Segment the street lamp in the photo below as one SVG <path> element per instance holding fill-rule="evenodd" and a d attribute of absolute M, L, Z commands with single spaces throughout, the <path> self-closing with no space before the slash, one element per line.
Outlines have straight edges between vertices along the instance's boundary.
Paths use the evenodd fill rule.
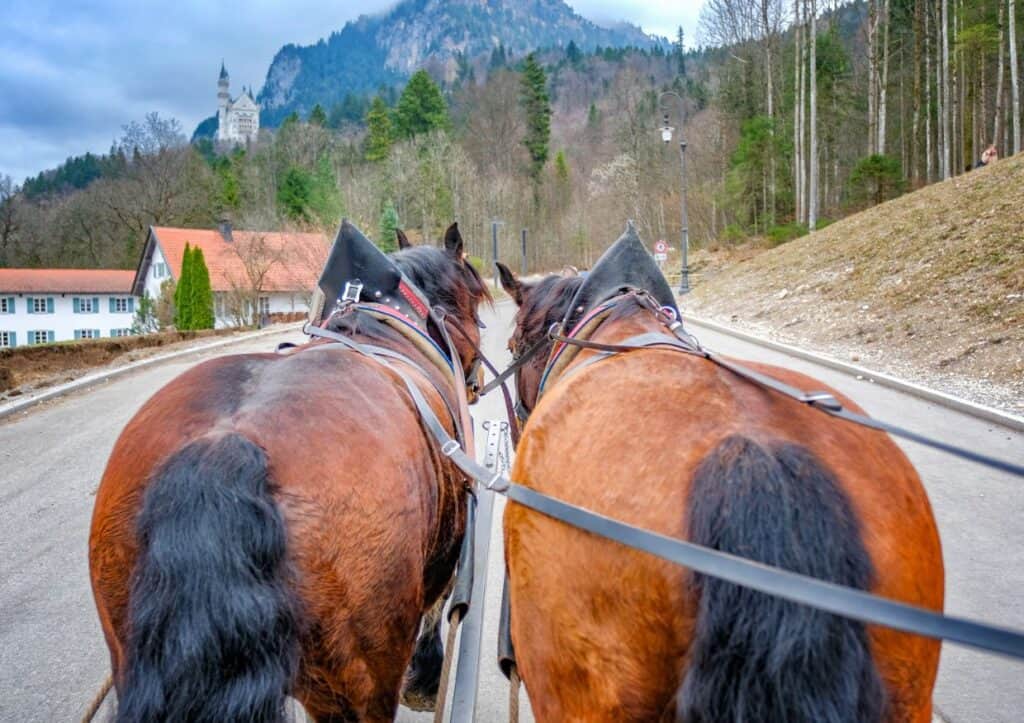
<path fill-rule="evenodd" d="M 686 159 L 685 155 L 686 143 L 680 136 L 681 182 L 681 249 L 682 255 L 681 278 L 678 291 L 680 295 L 690 292 L 689 280 L 688 255 L 688 227 L 687 194 Z M 671 142 L 675 128 L 669 125 L 669 113 L 664 104 L 667 97 L 674 97 L 678 102 L 680 110 L 680 129 L 685 121 L 685 108 L 683 99 L 680 95 L 672 91 L 664 91 L 658 97 L 658 106 L 663 115 L 663 125 L 659 130 L 663 142 L 667 144 Z"/>

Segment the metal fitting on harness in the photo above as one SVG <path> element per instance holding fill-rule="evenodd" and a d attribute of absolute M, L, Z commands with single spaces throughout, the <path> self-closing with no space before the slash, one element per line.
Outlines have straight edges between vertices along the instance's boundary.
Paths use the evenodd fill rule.
<path fill-rule="evenodd" d="M 442 454 L 447 457 L 451 457 L 455 452 L 460 450 L 461 448 L 460 444 L 455 439 L 450 439 L 442 445 L 441 450 Z"/>
<path fill-rule="evenodd" d="M 813 393 L 804 394 L 800 401 L 816 406 L 820 406 L 827 409 L 838 411 L 842 409 L 842 405 L 833 395 L 826 392 L 815 392 Z"/>

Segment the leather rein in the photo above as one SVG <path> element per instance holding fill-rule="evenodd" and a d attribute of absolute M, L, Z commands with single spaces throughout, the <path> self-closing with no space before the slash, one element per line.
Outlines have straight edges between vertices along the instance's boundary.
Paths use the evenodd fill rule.
<path fill-rule="evenodd" d="M 703 574 L 827 612 L 913 634 L 957 643 L 1024 661 L 1024 632 L 943 614 L 757 562 L 697 544 L 648 531 L 546 495 L 472 463 L 467 466 L 455 442 L 449 438 L 429 407 L 420 407 L 425 424 L 457 466 L 485 488 L 554 519 L 605 538 L 648 553 Z M 904 438 L 1016 476 L 1024 476 L 1024 467 L 941 442 L 848 410 L 828 392 L 807 392 L 724 358 L 702 347 L 696 338 L 684 331 L 674 309 L 661 308 L 645 291 L 630 291 L 601 305 L 609 309 L 631 298 L 654 313 L 664 326 L 666 331 L 641 334 L 615 344 L 598 343 L 563 334 L 558 323 L 548 330 L 546 336 L 515 358 L 513 365 L 484 388 L 489 391 L 523 367 L 549 340 L 563 345 L 552 349 L 545 372 L 549 371 L 559 352 L 568 345 L 601 352 L 563 373 L 568 375 L 615 355 L 650 350 L 668 350 L 698 356 L 754 384 L 835 417 Z"/>

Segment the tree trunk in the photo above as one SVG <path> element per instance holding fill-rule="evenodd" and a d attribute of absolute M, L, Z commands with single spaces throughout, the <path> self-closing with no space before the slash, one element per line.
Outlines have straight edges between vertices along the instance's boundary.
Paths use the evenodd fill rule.
<path fill-rule="evenodd" d="M 878 18 L 877 3 L 881 0 L 868 0 L 868 23 L 867 46 L 868 68 L 868 124 L 869 128 L 868 137 L 869 141 L 868 154 L 873 156 L 877 151 L 877 107 L 876 109 L 878 72 L 877 63 L 877 32 Z"/>
<path fill-rule="evenodd" d="M 943 180 L 951 179 L 951 159 L 950 155 L 952 142 L 950 125 L 951 117 L 951 90 L 949 80 L 949 0 L 941 0 L 941 26 L 940 30 L 941 42 L 941 64 L 942 78 L 940 85 L 942 98 L 941 113 L 942 140 L 941 145 L 941 152 L 942 176 Z"/>
<path fill-rule="evenodd" d="M 879 85 L 878 106 L 878 135 L 876 145 L 877 153 L 886 154 L 887 91 L 889 62 L 889 30 L 890 0 L 885 0 L 882 6 L 882 15 L 880 20 L 884 25 L 882 40 L 882 67 Z"/>
<path fill-rule="evenodd" d="M 926 146 L 925 157 L 925 178 L 927 183 L 932 183 L 934 178 L 932 162 L 933 158 L 932 115 L 932 91 L 930 25 L 929 20 L 931 13 L 930 9 L 924 13 L 924 29 L 925 87 L 925 142 Z"/>
<path fill-rule="evenodd" d="M 1008 0 L 1008 12 L 1009 41 L 1011 73 L 1011 100 L 1012 122 L 1012 151 L 1015 156 L 1021 149 L 1020 108 L 1020 98 L 1019 91 L 1015 20 L 1015 0 Z"/>
<path fill-rule="evenodd" d="M 775 220 L 776 192 L 776 176 L 777 172 L 775 152 L 774 103 L 774 95 L 772 61 L 772 54 L 773 32 L 770 26 L 769 13 L 769 0 L 761 0 L 762 19 L 764 36 L 766 63 L 767 91 L 767 114 L 772 123 L 770 134 L 772 141 L 771 155 L 769 163 L 770 167 L 769 188 L 769 203 L 768 218 L 770 223 L 774 225 Z"/>
<path fill-rule="evenodd" d="M 804 210 L 804 197 L 803 170 L 804 166 L 803 151 L 804 128 L 803 123 L 804 97 L 804 80 L 803 31 L 801 7 L 803 0 L 794 0 L 795 26 L 795 40 L 796 44 L 794 53 L 795 69 L 794 77 L 795 83 L 794 98 L 795 102 L 794 117 L 794 178 L 796 217 L 796 223 L 802 223 L 805 217 Z"/>
<path fill-rule="evenodd" d="M 1002 120 L 1004 96 L 1004 69 L 1005 43 L 1004 20 L 1004 4 L 999 0 L 998 28 L 999 36 L 998 65 L 995 99 L 995 107 L 993 125 L 992 143 L 1001 145 L 1002 135 Z M 1006 154 L 1006 148 L 1002 146 L 999 150 L 1001 154 Z"/>
<path fill-rule="evenodd" d="M 922 65 L 921 58 L 923 43 L 923 0 L 915 0 L 914 9 L 913 73 L 911 146 L 910 151 L 911 160 L 910 164 L 911 170 L 910 175 L 912 184 L 916 189 L 920 184 L 920 133 L 921 95 L 921 81 Z"/>
<path fill-rule="evenodd" d="M 809 168 L 808 230 L 814 231 L 817 223 L 818 185 L 818 150 L 817 113 L 816 60 L 816 28 L 817 0 L 810 0 L 810 51 L 809 74 L 810 98 L 810 127 Z"/>

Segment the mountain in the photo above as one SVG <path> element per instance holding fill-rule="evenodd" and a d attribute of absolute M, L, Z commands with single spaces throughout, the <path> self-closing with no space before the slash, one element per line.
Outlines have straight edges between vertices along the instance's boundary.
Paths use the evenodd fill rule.
<path fill-rule="evenodd" d="M 359 18 L 312 46 L 285 45 L 274 57 L 258 100 L 263 108 L 261 123 L 275 126 L 291 111 L 305 115 L 318 102 L 327 109 L 343 102 L 346 96 L 375 92 L 382 86 L 401 85 L 416 69 L 428 65 L 450 82 L 457 76 L 461 62 L 502 48 L 516 58 L 535 49 L 564 46 L 572 42 L 585 51 L 599 47 L 651 47 L 668 41 L 645 34 L 640 28 L 624 23 L 604 28 L 576 14 L 564 0 L 405 0 L 386 13 Z"/>

